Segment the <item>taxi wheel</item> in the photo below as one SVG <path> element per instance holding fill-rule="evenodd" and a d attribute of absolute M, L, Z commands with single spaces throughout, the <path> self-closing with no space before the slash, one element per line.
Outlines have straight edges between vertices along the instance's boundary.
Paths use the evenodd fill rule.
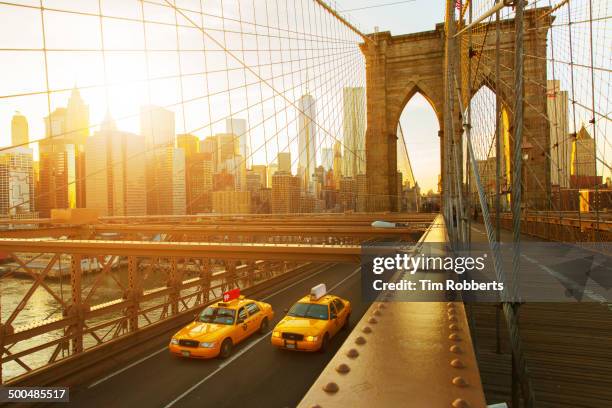
<path fill-rule="evenodd" d="M 260 334 L 264 334 L 267 332 L 269 324 L 267 318 L 264 318 L 261 323 L 260 325 L 259 332 Z"/>
<path fill-rule="evenodd" d="M 327 332 L 323 337 L 321 345 L 319 349 L 319 352 L 324 353 L 326 352 L 329 341 L 329 335 Z"/>
<path fill-rule="evenodd" d="M 222 343 L 220 352 L 219 357 L 224 359 L 230 356 L 232 349 L 232 343 L 231 339 L 227 338 Z"/>

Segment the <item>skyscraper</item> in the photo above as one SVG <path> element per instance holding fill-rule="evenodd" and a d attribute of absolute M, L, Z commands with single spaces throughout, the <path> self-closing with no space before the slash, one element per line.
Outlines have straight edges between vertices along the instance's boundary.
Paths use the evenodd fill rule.
<path fill-rule="evenodd" d="M 183 149 L 187 158 L 191 155 L 200 152 L 200 141 L 198 137 L 194 135 L 190 134 L 179 134 L 176 138 L 178 147 Z"/>
<path fill-rule="evenodd" d="M 342 148 L 340 142 L 336 141 L 334 144 L 334 148 L 333 153 L 334 151 L 333 168 L 333 173 L 335 181 L 335 187 L 339 188 L 341 179 L 343 175 L 343 171 L 342 166 L 343 165 Z"/>
<path fill-rule="evenodd" d="M 32 158 L 33 154 L 33 150 L 25 147 L 17 147 L 0 152 L 0 217 L 9 216 L 13 217 L 20 216 L 27 218 L 33 218 L 35 209 L 34 184 L 33 162 Z"/>
<path fill-rule="evenodd" d="M 75 145 L 59 137 L 57 138 L 45 138 L 39 142 L 39 189 L 37 193 L 37 206 L 40 216 L 45 218 L 50 217 L 51 209 L 57 209 L 76 208 L 76 164 Z"/>
<path fill-rule="evenodd" d="M 323 147 L 321 151 L 321 165 L 327 170 L 329 170 L 333 168 L 333 163 L 334 157 L 333 148 Z"/>
<path fill-rule="evenodd" d="M 601 176 L 597 176 L 595 152 L 595 141 L 583 125 L 576 135 L 576 139 L 574 143 L 572 167 L 573 171 L 571 179 L 572 188 L 592 188 L 597 184 L 601 184 Z"/>
<path fill-rule="evenodd" d="M 252 173 L 258 175 L 260 180 L 261 188 L 267 188 L 268 186 L 267 180 L 268 180 L 267 174 L 268 168 L 264 165 L 253 165 L 251 169 Z"/>
<path fill-rule="evenodd" d="M 88 123 L 89 118 L 88 107 L 84 103 L 77 89 L 73 89 L 69 102 L 69 108 L 57 108 L 45 118 L 46 138 L 39 142 L 39 187 L 37 204 L 39 212 L 42 217 L 49 217 L 51 209 L 59 209 L 85 207 L 86 203 L 86 184 L 85 143 L 89 134 Z"/>
<path fill-rule="evenodd" d="M 100 131 L 87 139 L 85 151 L 87 157 L 86 170 L 88 175 L 87 186 L 87 208 L 96 209 L 100 215 L 109 216 L 129 216 L 146 215 L 145 169 L 144 144 L 144 137 L 117 130 L 115 125 L 111 118 L 107 115 Z"/>
<path fill-rule="evenodd" d="M 317 144 L 316 135 L 316 103 L 314 98 L 308 94 L 304 94 L 298 101 L 298 109 L 299 107 L 298 117 L 298 174 L 302 180 L 303 185 L 305 190 L 310 191 L 311 187 L 311 178 L 317 163 L 316 158 L 316 148 Z"/>
<path fill-rule="evenodd" d="M 557 185 L 562 188 L 569 188 L 572 144 L 569 137 L 568 122 L 568 92 L 560 90 L 560 80 L 547 80 L 547 112 L 550 125 L 550 145 L 551 181 L 551 185 Z"/>
<path fill-rule="evenodd" d="M 250 167 L 251 159 L 250 161 L 249 154 L 250 154 L 249 149 L 248 139 L 247 124 L 245 119 L 231 118 L 226 119 L 226 133 L 233 134 L 238 141 L 238 153 L 246 160 Z"/>
<path fill-rule="evenodd" d="M 209 136 L 200 142 L 200 152 L 206 153 L 210 153 L 212 158 L 213 174 L 220 171 L 217 166 L 218 161 L 217 157 L 218 151 L 218 140 L 216 136 Z"/>
<path fill-rule="evenodd" d="M 344 167 L 343 172 L 344 176 L 353 177 L 359 174 L 365 174 L 365 122 L 366 118 L 365 91 L 363 87 L 348 87 L 343 89 L 343 127 L 344 149 Z"/>
<path fill-rule="evenodd" d="M 29 141 L 29 131 L 28 122 L 25 116 L 18 112 L 15 112 L 11 122 L 11 142 L 12 146 L 20 145 L 26 146 Z"/>
<path fill-rule="evenodd" d="M 175 120 L 173 112 L 156 106 L 142 106 L 140 114 L 141 133 L 144 138 L 146 165 L 147 215 L 178 215 L 185 214 L 186 208 L 185 161 L 185 151 L 181 148 L 175 148 Z"/>
<path fill-rule="evenodd" d="M 277 155 L 277 171 L 289 173 L 291 173 L 291 156 L 290 152 L 279 152 Z"/>
<path fill-rule="evenodd" d="M 292 213 L 296 213 L 299 211 L 300 201 L 300 178 L 289 173 L 280 171 L 277 171 L 272 177 L 272 187 L 271 210 L 272 214 Z"/>
<path fill-rule="evenodd" d="M 86 163 L 85 144 L 87 139 L 90 134 L 89 128 L 90 124 L 89 111 L 89 106 L 85 103 L 80 94 L 79 89 L 75 86 L 72 91 L 66 109 L 65 125 L 66 137 L 73 144 L 75 151 L 75 164 L 76 172 L 75 176 L 76 192 L 76 207 L 82 208 L 86 206 Z"/>
<path fill-rule="evenodd" d="M 186 185 L 187 187 L 187 212 L 190 214 L 196 214 L 211 211 L 211 194 L 213 186 L 213 158 L 212 153 L 204 152 L 193 154 L 186 159 L 187 173 Z"/>

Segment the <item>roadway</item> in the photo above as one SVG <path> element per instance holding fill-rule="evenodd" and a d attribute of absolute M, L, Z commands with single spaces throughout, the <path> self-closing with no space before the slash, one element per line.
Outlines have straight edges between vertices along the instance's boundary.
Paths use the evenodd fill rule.
<path fill-rule="evenodd" d="M 341 331 L 333 338 L 327 353 L 305 353 L 277 350 L 270 345 L 270 333 L 263 335 L 255 335 L 235 348 L 231 357 L 227 359 L 197 360 L 185 359 L 172 356 L 167 352 L 165 345 L 169 339 L 157 339 L 159 347 L 148 354 L 135 356 L 133 361 L 103 375 L 94 381 L 71 391 L 70 406 L 155 407 L 232 407 L 248 405 L 254 407 L 291 407 L 296 406 L 351 331 Z M 312 286 L 324 281 L 329 291 L 351 301 L 353 305 L 352 321 L 358 321 L 370 305 L 361 301 L 361 276 L 359 268 L 353 264 L 336 264 L 318 273 L 280 287 L 273 288 L 258 299 L 271 303 L 276 315 L 270 330 L 284 315 L 284 310 L 309 291 Z"/>

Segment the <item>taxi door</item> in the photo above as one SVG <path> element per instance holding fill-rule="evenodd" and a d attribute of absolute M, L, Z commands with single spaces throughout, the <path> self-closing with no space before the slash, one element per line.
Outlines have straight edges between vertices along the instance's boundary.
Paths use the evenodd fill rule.
<path fill-rule="evenodd" d="M 331 334 L 332 336 L 336 334 L 342 326 L 341 323 L 340 317 L 337 312 L 336 308 L 333 302 L 329 302 L 330 320 L 330 328 Z"/>
<path fill-rule="evenodd" d="M 255 333 L 260 327 L 263 315 L 258 306 L 254 303 L 248 303 L 245 307 L 248 313 L 247 325 L 248 329 L 247 328 L 248 335 Z"/>
<path fill-rule="evenodd" d="M 244 340 L 249 334 L 249 318 L 248 313 L 245 307 L 240 307 L 237 314 L 236 331 L 237 342 Z"/>
<path fill-rule="evenodd" d="M 336 298 L 331 302 L 335 307 L 337 318 L 338 328 L 342 328 L 346 323 L 346 320 L 348 316 L 349 312 L 348 308 L 346 306 L 343 301 L 338 298 Z"/>

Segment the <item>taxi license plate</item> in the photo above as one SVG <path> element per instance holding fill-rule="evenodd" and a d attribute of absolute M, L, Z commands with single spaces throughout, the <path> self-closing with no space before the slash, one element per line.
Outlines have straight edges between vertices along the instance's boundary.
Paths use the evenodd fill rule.
<path fill-rule="evenodd" d="M 185 357 L 189 357 L 190 356 L 190 352 L 188 351 L 182 351 L 182 355 Z"/>
<path fill-rule="evenodd" d="M 286 346 L 286 348 L 290 349 L 294 349 L 296 348 L 296 344 L 292 343 L 287 343 Z"/>

